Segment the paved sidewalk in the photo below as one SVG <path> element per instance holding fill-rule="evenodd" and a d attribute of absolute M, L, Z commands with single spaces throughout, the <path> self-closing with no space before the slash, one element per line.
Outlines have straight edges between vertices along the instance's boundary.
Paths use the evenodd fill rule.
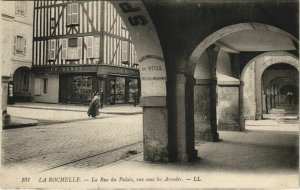
<path fill-rule="evenodd" d="M 65 104 L 59 104 L 41 103 L 37 103 L 27 102 L 23 103 L 19 102 L 17 103 L 12 105 L 8 105 L 8 107 L 28 108 L 36 109 L 51 110 L 59 110 L 68 111 L 83 112 L 87 112 L 88 106 L 88 105 Z M 141 114 L 142 112 L 142 107 L 130 105 L 126 104 L 127 105 L 117 105 L 105 106 L 101 109 L 99 109 L 100 113 L 111 114 L 120 114 L 124 115 Z"/>
<path fill-rule="evenodd" d="M 297 189 L 299 185 L 298 162 L 299 149 L 298 131 L 299 133 L 298 125 L 294 124 L 287 124 L 291 127 L 287 129 L 285 124 L 281 124 L 270 131 L 271 126 L 258 126 L 260 127 L 246 126 L 246 132 L 219 131 L 220 135 L 221 141 L 217 142 L 208 142 L 195 144 L 198 152 L 199 160 L 191 163 L 153 163 L 143 161 L 143 157 L 142 153 L 105 166 L 92 168 L 90 167 L 78 167 L 74 162 L 72 167 L 61 167 L 42 172 L 34 173 L 29 173 L 33 168 L 41 166 L 42 163 L 47 163 L 51 165 L 64 160 L 71 160 L 78 154 L 84 151 L 88 153 L 98 149 L 97 145 L 104 144 L 111 146 L 111 138 L 101 138 L 102 133 L 113 135 L 115 140 L 123 140 L 117 136 L 126 132 L 128 139 L 132 140 L 131 132 L 132 130 L 130 126 L 126 127 L 119 133 L 111 133 L 106 129 L 113 129 L 109 127 L 104 130 L 100 127 L 84 126 L 90 131 L 84 131 L 83 135 L 74 136 L 74 132 L 78 131 L 78 129 L 70 131 L 63 130 L 64 126 L 57 126 L 57 129 L 44 127 L 39 130 L 41 135 L 35 136 L 42 141 L 38 144 L 34 141 L 33 135 L 28 137 L 23 135 L 24 140 L 29 141 L 28 152 L 33 149 L 38 156 L 33 157 L 33 154 L 28 154 L 29 158 L 20 162 L 13 162 L 14 169 L 5 171 L 4 181 L 11 184 L 14 188 L 18 187 L 25 188 L 94 188 L 139 188 L 143 187 L 152 188 L 206 188 L 245 188 L 252 189 L 257 188 L 280 189 Z M 68 180 L 79 179 L 80 183 L 76 182 L 48 182 L 55 177 L 67 177 Z M 21 131 L 10 131 L 12 134 L 6 133 L 9 138 L 13 135 L 17 136 L 27 131 L 27 136 L 33 133 L 29 130 Z M 141 128 L 137 127 L 133 133 L 138 140 L 142 138 Z M 96 166 L 99 161 L 99 158 L 87 163 L 81 162 L 82 166 L 90 165 Z M 83 140 L 77 142 L 78 137 L 84 137 L 90 140 L 91 136 L 97 141 L 86 142 Z M 22 183 L 20 179 L 25 176 L 30 177 L 30 183 Z M 14 149 L 10 149 L 23 157 L 25 156 Z M 136 127 L 142 122 L 141 118 L 137 120 Z M 55 139 L 61 143 L 51 143 Z M 44 138 L 50 139 L 42 144 Z M 17 159 L 16 155 L 9 159 Z M 60 138 L 50 138 L 56 135 Z M 68 149 L 66 145 L 74 147 Z M 9 175 L 14 176 L 8 180 Z M 50 135 L 44 130 L 49 130 Z M 46 182 L 40 181 L 47 178 Z M 115 122 L 113 118 L 110 121 Z M 16 143 L 17 148 L 20 145 Z M 43 147 L 38 150 L 37 147 Z M 49 154 L 44 153 L 47 150 Z M 65 131 L 58 133 L 57 131 Z M 68 157 L 64 156 L 68 153 Z"/>

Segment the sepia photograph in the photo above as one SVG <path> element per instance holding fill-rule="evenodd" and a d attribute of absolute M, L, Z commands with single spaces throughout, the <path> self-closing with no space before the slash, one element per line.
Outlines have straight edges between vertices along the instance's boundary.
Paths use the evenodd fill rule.
<path fill-rule="evenodd" d="M 0 188 L 5 189 L 209 189 L 299 189 L 299 0 L 293 0 L 60 0 L 30 0 L 26 1 L 0 0 L 1 20 L 0 28 L 1 96 L 2 118 Z"/>

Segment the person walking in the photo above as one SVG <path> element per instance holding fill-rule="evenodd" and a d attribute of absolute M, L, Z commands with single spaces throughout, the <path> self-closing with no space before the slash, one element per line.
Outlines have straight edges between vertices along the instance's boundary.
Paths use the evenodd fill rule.
<path fill-rule="evenodd" d="M 95 117 L 100 114 L 98 108 L 99 110 L 100 102 L 100 94 L 95 92 L 93 94 L 93 98 L 89 106 L 87 113 L 88 116 L 91 117 L 89 116 Z"/>

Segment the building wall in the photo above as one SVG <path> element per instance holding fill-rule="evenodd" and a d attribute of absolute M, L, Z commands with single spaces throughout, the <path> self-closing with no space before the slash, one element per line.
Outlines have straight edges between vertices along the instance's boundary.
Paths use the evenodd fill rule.
<path fill-rule="evenodd" d="M 58 103 L 59 97 L 59 75 L 55 74 L 51 74 L 46 77 L 45 76 L 39 77 L 41 76 L 35 76 L 34 84 L 35 88 L 34 95 L 34 100 L 37 102 L 56 103 Z M 45 95 L 43 92 L 43 79 L 47 77 L 48 83 L 47 93 Z"/>
<path fill-rule="evenodd" d="M 13 75 L 17 69 L 24 66 L 30 68 L 32 64 L 32 44 L 33 12 L 33 1 L 1 1 L 1 7 L 0 5 L 1 13 L 1 48 L 0 50 L 1 54 L 0 58 L 1 64 L 1 71 L 2 79 L 6 78 L 2 82 L 6 81 L 6 83 L 13 80 Z M 10 100 L 14 98 L 14 96 L 7 96 L 7 84 L 2 84 L 2 104 L 5 104 L 7 99 L 9 98 L 9 102 L 15 102 Z M 22 37 L 23 41 L 23 44 L 17 43 L 16 38 L 18 36 Z M 16 47 L 22 47 L 23 52 L 17 51 Z M 2 109 L 6 109 L 6 105 L 2 105 Z M 22 7 L 18 6 L 22 3 Z"/>
<path fill-rule="evenodd" d="M 33 66 L 60 65 L 70 65 L 79 64 L 86 65 L 105 64 L 126 67 L 133 67 L 137 63 L 135 49 L 132 43 L 128 32 L 116 10 L 109 2 L 101 1 L 85 1 L 73 2 L 59 1 L 55 2 L 49 1 L 35 1 L 34 18 L 34 57 Z M 75 24 L 68 24 L 68 7 L 76 5 L 78 12 L 78 22 Z M 69 45 L 69 38 L 78 38 L 77 50 L 67 47 L 67 49 L 65 44 Z M 127 49 L 128 63 L 124 64 L 122 62 L 122 49 Z M 52 42 L 53 44 L 53 49 L 55 52 L 55 58 L 51 58 L 49 51 Z M 92 49 L 92 55 L 88 53 L 88 49 Z M 92 44 L 90 44 L 90 39 L 92 39 Z M 66 51 L 67 56 L 64 55 Z"/>

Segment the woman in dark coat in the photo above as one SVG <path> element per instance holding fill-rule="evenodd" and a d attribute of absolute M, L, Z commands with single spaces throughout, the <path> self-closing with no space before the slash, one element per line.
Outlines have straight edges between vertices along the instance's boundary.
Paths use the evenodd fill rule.
<path fill-rule="evenodd" d="M 93 93 L 93 98 L 89 106 L 87 113 L 89 117 L 91 116 L 93 117 L 97 117 L 95 116 L 99 115 L 99 109 L 98 111 L 100 104 L 100 98 L 99 93 Z"/>

